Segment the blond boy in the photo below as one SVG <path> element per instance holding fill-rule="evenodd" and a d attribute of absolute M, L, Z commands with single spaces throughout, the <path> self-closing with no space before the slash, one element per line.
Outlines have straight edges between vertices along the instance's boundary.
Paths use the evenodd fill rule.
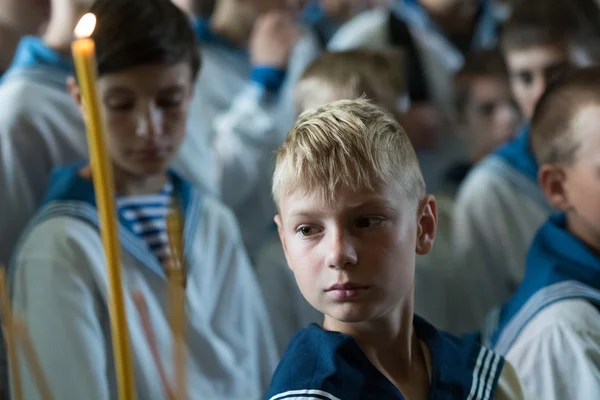
<path fill-rule="evenodd" d="M 298 113 L 341 99 L 352 99 L 365 96 L 390 113 L 398 115 L 402 109 L 406 88 L 403 68 L 404 56 L 403 51 L 384 51 L 352 50 L 341 52 L 325 52 L 306 69 L 295 87 L 294 100 Z M 313 322 L 323 323 L 323 315 L 312 307 L 302 296 L 287 265 L 280 241 L 277 237 L 263 248 L 256 261 L 257 271 L 275 331 L 279 351 L 283 353 L 290 339 L 296 331 Z M 287 301 L 281 301 L 281 297 L 286 297 Z"/>
<path fill-rule="evenodd" d="M 437 398 L 461 399 L 522 398 L 520 383 L 511 366 L 493 352 L 472 342 L 441 332 L 413 313 L 415 256 L 430 252 L 435 238 L 437 219 L 435 198 L 427 194 L 414 151 L 407 136 L 394 118 L 366 100 L 344 100 L 302 113 L 278 153 L 273 181 L 273 195 L 278 208 L 276 222 L 288 263 L 305 298 L 325 316 L 323 328 L 313 325 L 297 333 L 291 342 L 274 376 L 266 398 L 271 400 L 289 397 L 297 399 L 414 399 Z"/>

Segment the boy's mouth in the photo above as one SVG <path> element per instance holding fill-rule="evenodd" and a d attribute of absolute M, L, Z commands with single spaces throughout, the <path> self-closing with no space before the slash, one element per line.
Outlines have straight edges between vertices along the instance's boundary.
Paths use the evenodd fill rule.
<path fill-rule="evenodd" d="M 366 285 L 357 284 L 353 283 L 345 283 L 343 284 L 335 284 L 325 291 L 336 299 L 341 300 L 351 299 L 360 295 L 370 288 Z"/>
<path fill-rule="evenodd" d="M 169 153 L 168 147 L 161 147 L 155 146 L 157 147 L 151 147 L 141 148 L 133 151 L 133 154 L 137 157 L 144 159 L 150 159 L 159 158 L 163 157 Z"/>
<path fill-rule="evenodd" d="M 362 289 L 367 288 L 367 285 L 363 285 L 350 282 L 348 283 L 340 283 L 332 285 L 327 291 L 342 290 L 349 290 Z"/>

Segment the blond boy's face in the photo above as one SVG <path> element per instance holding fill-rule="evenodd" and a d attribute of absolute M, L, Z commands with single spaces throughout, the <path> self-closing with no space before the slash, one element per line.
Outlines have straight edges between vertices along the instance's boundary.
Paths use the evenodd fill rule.
<path fill-rule="evenodd" d="M 398 309 L 406 298 L 413 295 L 415 253 L 424 254 L 431 250 L 436 228 L 435 200 L 429 195 L 417 212 L 414 202 L 408 200 L 402 188 L 397 184 L 395 188 L 354 193 L 347 190 L 339 190 L 332 205 L 316 193 L 305 195 L 299 193 L 280 199 L 280 214 L 276 217 L 287 260 L 302 293 L 310 304 L 330 318 L 340 322 L 351 323 L 362 322 L 380 318 Z"/>

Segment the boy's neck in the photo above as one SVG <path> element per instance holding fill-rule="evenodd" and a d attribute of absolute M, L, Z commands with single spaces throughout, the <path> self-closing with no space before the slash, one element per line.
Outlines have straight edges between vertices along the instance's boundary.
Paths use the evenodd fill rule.
<path fill-rule="evenodd" d="M 251 11 L 232 1 L 219 1 L 210 19 L 210 26 L 214 33 L 227 40 L 240 48 L 246 48 L 248 44 L 254 25 L 255 19 L 249 16 Z"/>
<path fill-rule="evenodd" d="M 134 176 L 115 168 L 115 178 L 116 194 L 119 196 L 137 196 L 150 195 L 158 193 L 164 188 L 167 182 L 167 174 L 163 173 L 139 177 Z"/>
<path fill-rule="evenodd" d="M 70 56 L 71 52 L 71 44 L 73 39 L 74 29 L 80 18 L 84 15 L 86 11 L 72 2 L 53 2 L 52 7 L 51 16 L 45 32 L 42 37 L 45 44 L 51 49 L 64 56 Z"/>
<path fill-rule="evenodd" d="M 401 304 L 386 316 L 379 320 L 360 323 L 344 323 L 334 320 L 328 316 L 325 317 L 324 329 L 341 332 L 350 335 L 359 345 L 364 354 L 377 369 L 401 390 L 405 396 L 420 388 L 428 391 L 429 381 L 428 371 L 429 359 L 429 354 L 425 354 L 413 328 L 413 295 L 407 296 L 410 300 Z"/>
<path fill-rule="evenodd" d="M 9 67 L 12 61 L 18 46 L 20 40 L 22 35 L 16 30 L 8 24 L 4 24 L 0 22 L 0 71 L 6 71 Z"/>

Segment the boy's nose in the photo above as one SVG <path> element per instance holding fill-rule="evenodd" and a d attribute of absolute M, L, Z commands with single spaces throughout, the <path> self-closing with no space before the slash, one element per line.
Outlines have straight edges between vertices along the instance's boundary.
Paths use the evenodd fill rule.
<path fill-rule="evenodd" d="M 138 119 L 136 132 L 137 136 L 159 136 L 163 134 L 162 129 L 162 114 L 156 107 L 148 106 L 139 114 Z"/>
<path fill-rule="evenodd" d="M 328 246 L 327 262 L 329 267 L 339 269 L 348 267 L 357 264 L 357 252 L 352 239 L 348 234 L 342 231 L 337 232 L 334 232 L 329 235 L 327 246 Z"/>

